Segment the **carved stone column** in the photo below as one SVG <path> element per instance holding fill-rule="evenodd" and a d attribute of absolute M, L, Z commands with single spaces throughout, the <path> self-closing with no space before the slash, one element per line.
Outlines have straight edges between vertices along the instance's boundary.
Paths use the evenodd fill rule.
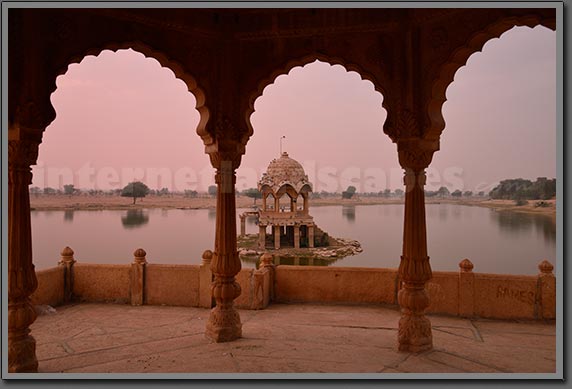
<path fill-rule="evenodd" d="M 307 227 L 308 229 L 308 246 L 311 248 L 315 247 L 314 246 L 314 227 L 315 226 L 311 225 Z"/>
<path fill-rule="evenodd" d="M 38 364 L 35 352 L 36 346 L 35 340 L 30 334 L 30 325 L 36 320 L 36 314 L 29 297 L 37 289 L 37 282 L 32 257 L 31 222 L 28 186 L 32 183 L 32 175 L 30 165 L 35 163 L 37 156 L 39 142 L 33 142 L 25 140 L 9 140 L 8 191 L 8 371 L 13 373 L 22 372 L 37 372 Z"/>
<path fill-rule="evenodd" d="M 293 228 L 294 228 L 294 248 L 298 249 L 299 247 L 300 249 L 300 226 L 296 224 Z"/>
<path fill-rule="evenodd" d="M 280 247 L 281 231 L 281 228 L 282 227 L 274 225 L 276 226 L 273 226 L 274 238 L 274 247 L 277 251 Z"/>
<path fill-rule="evenodd" d="M 398 301 L 401 308 L 401 318 L 399 322 L 398 340 L 400 351 L 418 352 L 432 349 L 432 337 L 431 324 L 424 314 L 425 310 L 429 305 L 429 298 L 425 288 L 425 283 L 432 278 L 432 273 L 427 252 L 424 188 L 426 180 L 425 170 L 432 158 L 433 150 L 424 148 L 418 144 L 398 144 L 400 164 L 404 167 L 405 200 L 404 223 L 403 248 L 399 270 L 399 276 L 402 281 L 402 288 L 398 294 Z"/>
<path fill-rule="evenodd" d="M 246 215 L 240 215 L 241 228 L 240 231 L 240 236 L 243 237 L 246 235 Z"/>
<path fill-rule="evenodd" d="M 214 277 L 212 287 L 213 295 L 217 305 L 212 309 L 206 328 L 206 336 L 216 342 L 222 342 L 231 341 L 241 337 L 242 333 L 242 326 L 239 314 L 233 306 L 233 300 L 240 295 L 241 291 L 240 285 L 235 281 L 235 276 L 241 269 L 241 263 L 237 252 L 235 186 L 235 167 L 231 160 L 222 160 L 217 163 L 217 171 L 215 177 L 215 181 L 217 185 L 217 203 L 215 245 L 211 267 Z"/>
<path fill-rule="evenodd" d="M 259 247 L 260 249 L 264 249 L 266 244 L 266 226 L 262 225 L 259 225 Z"/>

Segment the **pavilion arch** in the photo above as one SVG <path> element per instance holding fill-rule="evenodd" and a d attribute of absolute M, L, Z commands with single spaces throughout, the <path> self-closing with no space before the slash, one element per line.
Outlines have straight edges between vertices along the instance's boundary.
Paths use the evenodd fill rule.
<path fill-rule="evenodd" d="M 298 194 L 293 186 L 289 185 L 290 184 L 285 184 L 280 187 L 276 192 L 276 197 L 280 198 L 285 194 L 286 194 L 292 198 L 296 198 Z"/>
<path fill-rule="evenodd" d="M 430 86 L 431 90 L 427 105 L 427 112 L 429 125 L 423 137 L 429 140 L 438 140 L 445 127 L 445 121 L 443 115 L 442 109 L 446 99 L 446 91 L 454 79 L 455 74 L 461 67 L 465 66 L 470 56 L 477 52 L 482 51 L 483 46 L 491 39 L 499 38 L 506 32 L 517 26 L 526 26 L 532 28 L 541 25 L 552 30 L 556 30 L 556 18 L 542 18 L 538 15 L 525 15 L 523 16 L 515 16 L 502 18 L 490 24 L 483 29 L 472 34 L 463 46 L 456 48 L 445 63 L 441 66 L 437 77 Z"/>
<path fill-rule="evenodd" d="M 147 58 L 152 58 L 159 62 L 162 67 L 171 70 L 177 78 L 185 83 L 189 92 L 192 93 L 196 101 L 195 109 L 199 112 L 199 122 L 196 129 L 197 134 L 201 137 L 205 146 L 212 144 L 214 142 L 213 138 L 206 128 L 210 113 L 209 109 L 206 104 L 206 97 L 203 86 L 202 88 L 196 78 L 189 73 L 181 63 L 172 59 L 165 53 L 155 49 L 140 41 L 133 41 L 129 42 L 111 42 L 87 49 L 79 53 L 69 55 L 62 66 L 58 67 L 54 75 L 49 79 L 49 94 L 52 95 L 57 88 L 56 81 L 57 77 L 66 73 L 70 64 L 80 64 L 86 56 L 97 56 L 102 52 L 106 50 L 114 52 L 126 49 L 131 49 L 143 55 Z M 50 122 L 54 120 L 56 116 L 55 110 L 52 105 L 51 108 L 54 112 L 53 117 Z"/>
<path fill-rule="evenodd" d="M 340 65 L 348 72 L 352 71 L 357 73 L 361 78 L 362 81 L 366 80 L 373 83 L 374 91 L 382 95 L 383 99 L 382 104 L 382 108 L 389 112 L 388 94 L 388 90 L 382 86 L 381 77 L 365 70 L 363 66 L 347 61 L 340 57 L 321 54 L 317 53 L 313 53 L 296 59 L 292 59 L 275 66 L 273 70 L 265 76 L 261 77 L 252 91 L 248 95 L 248 103 L 245 115 L 245 120 L 248 132 L 248 138 L 255 133 L 251 123 L 251 115 L 255 112 L 254 105 L 256 100 L 263 95 L 265 88 L 275 83 L 273 82 L 281 75 L 288 75 L 293 68 L 298 67 L 303 67 L 314 62 L 318 61 L 326 63 L 331 66 L 336 65 Z"/>

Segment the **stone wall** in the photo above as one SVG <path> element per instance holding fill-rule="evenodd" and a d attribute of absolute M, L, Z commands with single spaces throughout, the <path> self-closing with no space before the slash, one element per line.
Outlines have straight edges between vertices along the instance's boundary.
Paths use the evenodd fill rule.
<path fill-rule="evenodd" d="M 63 266 L 59 266 L 45 270 L 37 271 L 36 275 L 38 282 L 38 287 L 35 292 L 31 296 L 31 301 L 33 305 L 47 305 L 54 306 L 61 305 L 64 301 L 64 272 L 65 270 Z"/>
<path fill-rule="evenodd" d="M 381 303 L 396 304 L 397 272 L 391 269 L 351 268 L 318 267 L 310 266 L 277 266 L 276 271 L 276 301 L 285 303 L 304 302 L 336 302 L 359 303 Z"/>
<path fill-rule="evenodd" d="M 73 267 L 73 281 L 72 294 L 74 301 L 85 302 L 103 302 L 126 303 L 130 302 L 130 275 L 131 265 L 86 264 L 76 263 Z"/>
<path fill-rule="evenodd" d="M 472 273 L 472 263 L 468 269 L 466 260 L 461 263 L 460 272 L 433 272 L 433 277 L 425 286 L 431 302 L 426 313 L 435 313 L 466 317 L 475 317 L 501 319 L 554 319 L 556 308 L 556 286 L 551 264 L 544 262 L 539 265 L 540 272 L 539 276 L 526 276 Z M 397 297 L 400 287 L 397 269 L 355 268 L 345 268 L 298 266 L 277 266 L 276 271 L 276 302 L 289 303 L 371 303 L 397 305 Z"/>
<path fill-rule="evenodd" d="M 211 308 L 213 304 L 211 288 L 212 276 L 209 264 L 193 265 L 133 264 L 125 265 L 85 264 L 75 263 L 71 269 L 73 280 L 71 284 L 71 298 L 69 302 L 106 302 L 131 304 L 186 306 Z M 273 269 L 261 268 L 263 269 L 243 269 L 235 276 L 241 287 L 242 293 L 234 302 L 238 309 L 261 309 L 267 307 L 270 302 Z M 36 272 L 39 286 L 32 296 L 32 304 L 37 305 L 59 306 L 66 302 L 65 266 L 58 266 L 53 268 Z"/>
<path fill-rule="evenodd" d="M 257 269 L 249 268 L 241 270 L 235 277 L 243 292 L 235 301 L 236 308 L 244 309 L 263 309 L 273 301 L 281 303 L 336 303 L 396 305 L 400 284 L 397 269 L 353 268 L 271 265 Z M 471 261 L 465 260 L 460 265 L 460 272 L 433 272 L 433 277 L 425 286 L 431 300 L 427 312 L 466 317 L 476 317 L 502 319 L 554 319 L 556 310 L 556 286 L 552 266 L 545 261 L 539 265 L 540 272 L 538 276 L 525 276 L 473 273 Z M 198 265 L 162 265 L 143 262 L 126 265 L 77 264 L 72 265 L 71 301 L 88 302 L 106 302 L 157 305 L 172 305 L 211 308 L 213 304 L 211 288 L 212 275 L 209 262 Z M 55 306 L 65 303 L 66 289 L 64 265 L 37 272 L 38 288 L 32 296 L 33 303 L 37 305 L 47 304 Z"/>

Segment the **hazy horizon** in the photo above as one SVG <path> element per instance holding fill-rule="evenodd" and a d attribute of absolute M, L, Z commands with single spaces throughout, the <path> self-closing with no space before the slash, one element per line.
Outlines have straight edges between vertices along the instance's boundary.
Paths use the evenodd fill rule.
<path fill-rule="evenodd" d="M 57 188 L 69 183 L 84 189 L 117 189 L 138 178 L 153 189 L 167 187 L 172 190 L 190 189 L 204 191 L 214 183 L 214 171 L 195 130 L 198 120 L 194 97 L 183 82 L 156 61 L 131 50 L 117 52 L 104 51 L 98 57 L 88 56 L 79 64 L 72 64 L 65 75 L 59 77 L 52 101 L 57 113 L 56 119 L 46 130 L 34 174 L 32 186 Z M 446 126 L 441 138 L 441 150 L 436 152 L 428 172 L 427 190 L 434 190 L 443 185 L 452 189 L 489 191 L 501 179 L 518 178 L 556 177 L 556 33 L 542 27 L 517 27 L 488 42 L 482 51 L 471 56 L 466 66 L 459 70 L 447 92 L 447 100 L 443 109 Z M 278 77 L 257 100 L 251 119 L 254 129 L 237 175 L 237 190 L 256 186 L 256 182 L 271 160 L 279 156 L 280 138 L 284 135 L 283 149 L 304 166 L 316 191 L 338 192 L 353 184 L 361 192 L 402 189 L 403 172 L 398 163 L 396 145 L 382 132 L 386 113 L 382 106 L 383 96 L 374 91 L 372 83 L 338 65 L 315 62 Z"/>

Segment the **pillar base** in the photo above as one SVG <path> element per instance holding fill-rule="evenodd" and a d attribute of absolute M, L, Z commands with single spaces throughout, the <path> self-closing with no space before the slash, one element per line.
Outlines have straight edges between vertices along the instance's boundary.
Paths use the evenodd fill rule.
<path fill-rule="evenodd" d="M 407 313 L 403 313 L 399 322 L 398 333 L 398 350 L 401 351 L 412 352 L 416 353 L 431 350 L 433 347 L 431 325 L 429 319 L 422 315 Z"/>
<path fill-rule="evenodd" d="M 232 341 L 242 337 L 242 326 L 239 314 L 234 308 L 222 309 L 217 306 L 211 310 L 210 316 L 206 328 L 205 336 L 212 341 L 218 343 Z"/>
<path fill-rule="evenodd" d="M 8 369 L 9 373 L 34 373 L 38 371 L 38 363 L 35 352 L 36 348 L 36 342 L 32 335 L 25 335 L 20 337 L 8 335 L 9 340 L 8 355 L 9 367 Z"/>

